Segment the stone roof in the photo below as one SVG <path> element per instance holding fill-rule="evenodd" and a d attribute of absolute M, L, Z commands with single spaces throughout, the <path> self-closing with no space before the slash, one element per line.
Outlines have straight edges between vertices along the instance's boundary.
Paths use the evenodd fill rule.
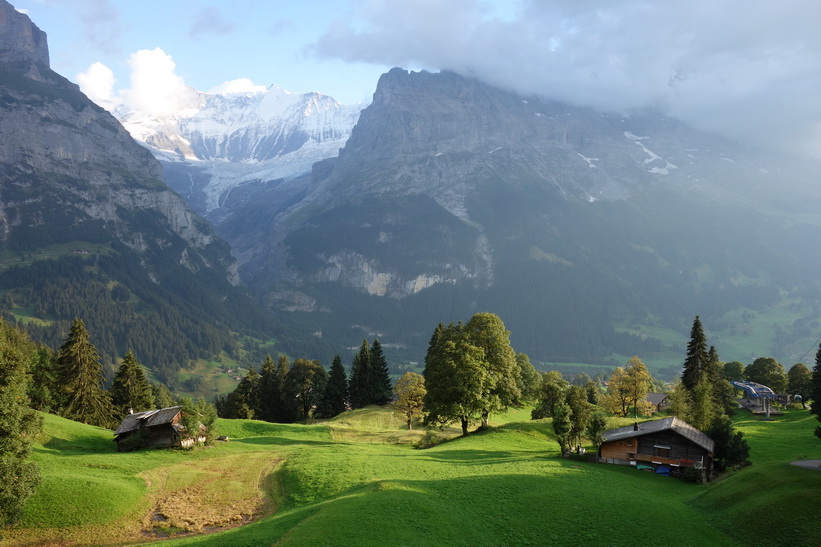
<path fill-rule="evenodd" d="M 714 441 L 705 434 L 689 424 L 675 417 L 669 417 L 663 419 L 651 421 L 605 431 L 602 435 L 605 442 L 620 440 L 638 437 L 649 434 L 667 431 L 673 431 L 703 448 L 709 452 L 714 452 Z"/>
<path fill-rule="evenodd" d="M 142 427 L 148 427 L 166 424 L 171 424 L 176 416 L 180 413 L 182 406 L 176 406 L 160 409 L 140 412 L 127 415 L 117 429 L 114 434 L 117 435 L 136 430 Z"/>

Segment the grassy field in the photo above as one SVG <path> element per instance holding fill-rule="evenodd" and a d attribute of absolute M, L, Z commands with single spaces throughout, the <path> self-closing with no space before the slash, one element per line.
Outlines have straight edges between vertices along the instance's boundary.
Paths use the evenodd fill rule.
<path fill-rule="evenodd" d="M 741 414 L 735 421 L 751 445 L 753 465 L 707 485 L 696 485 L 624 468 L 559 458 L 549 421 L 529 421 L 529 409 L 518 409 L 491 420 L 491 429 L 462 438 L 455 429 L 439 433 L 447 441 L 422 451 L 412 445 L 425 431 L 407 431 L 389 409 L 360 409 L 319 425 L 283 425 L 245 420 L 220 420 L 220 433 L 231 437 L 230 442 L 188 452 L 163 450 L 121 454 L 115 452 L 111 432 L 48 416 L 33 456 L 42 468 L 43 484 L 28 505 L 25 520 L 17 528 L 0 530 L 3 545 L 115 545 L 150 543 L 164 537 L 170 545 L 438 545 L 619 544 L 736 545 L 762 541 L 772 545 L 812 544 L 821 537 L 815 529 L 821 518 L 821 472 L 789 465 L 794 459 L 821 459 L 821 442 L 812 434 L 816 421 L 807 411 L 791 411 L 769 423 Z"/>

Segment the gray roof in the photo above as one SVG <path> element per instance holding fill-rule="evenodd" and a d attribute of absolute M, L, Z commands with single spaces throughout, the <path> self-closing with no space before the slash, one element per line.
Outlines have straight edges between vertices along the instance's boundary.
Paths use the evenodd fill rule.
<path fill-rule="evenodd" d="M 667 393 L 655 393 L 651 392 L 647 394 L 646 400 L 650 403 L 656 406 L 662 402 L 663 400 L 667 398 Z"/>
<path fill-rule="evenodd" d="M 704 433 L 676 417 L 669 417 L 663 419 L 640 423 L 637 430 L 635 425 L 608 430 L 603 433 L 604 442 L 608 442 L 638 437 L 649 434 L 661 432 L 670 430 L 675 432 L 710 452 L 714 451 L 714 441 Z"/>
<path fill-rule="evenodd" d="M 181 410 L 182 406 L 177 406 L 160 409 L 140 412 L 127 415 L 117 429 L 114 434 L 118 435 L 138 429 L 141 427 L 148 427 L 166 424 L 171 424 L 174 419 Z"/>

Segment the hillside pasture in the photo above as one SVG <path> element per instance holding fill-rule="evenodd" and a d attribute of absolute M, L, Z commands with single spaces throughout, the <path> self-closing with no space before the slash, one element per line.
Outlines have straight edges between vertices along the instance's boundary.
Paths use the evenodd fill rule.
<path fill-rule="evenodd" d="M 23 524 L 0 532 L 8 544 L 119 545 L 163 540 L 171 545 L 373 545 L 398 544 L 431 545 L 467 544 L 490 545 L 637 543 L 692 545 L 741 545 L 762 537 L 775 546 L 806 542 L 820 518 L 821 472 L 788 465 L 794 458 L 821 458 L 821 443 L 811 434 L 815 422 L 807 411 L 791 411 L 769 423 L 741 413 L 735 421 L 750 442 L 754 464 L 708 485 L 696 485 L 628 468 L 560 458 L 549 420 L 527 421 L 529 409 L 517 409 L 491 420 L 492 428 L 463 437 L 442 432 L 445 442 L 427 450 L 414 449 L 411 434 L 421 436 L 425 431 L 408 432 L 389 408 L 369 408 L 345 413 L 331 421 L 309 425 L 273 424 L 250 420 L 219 420 L 220 432 L 231 440 L 193 451 L 162 450 L 117 454 L 111 432 L 45 415 L 45 432 L 36 444 L 34 458 L 42 468 L 43 484 L 28 505 Z"/>

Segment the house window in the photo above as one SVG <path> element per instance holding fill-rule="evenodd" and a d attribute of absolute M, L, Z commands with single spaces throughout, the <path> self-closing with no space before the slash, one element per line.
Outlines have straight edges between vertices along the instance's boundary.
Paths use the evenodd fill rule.
<path fill-rule="evenodd" d="M 629 446 L 633 446 L 633 440 L 631 439 L 627 440 L 626 441 L 626 445 Z"/>
<path fill-rule="evenodd" d="M 670 450 L 671 452 L 670 446 L 666 445 L 654 445 L 654 455 L 659 457 L 670 458 Z"/>

